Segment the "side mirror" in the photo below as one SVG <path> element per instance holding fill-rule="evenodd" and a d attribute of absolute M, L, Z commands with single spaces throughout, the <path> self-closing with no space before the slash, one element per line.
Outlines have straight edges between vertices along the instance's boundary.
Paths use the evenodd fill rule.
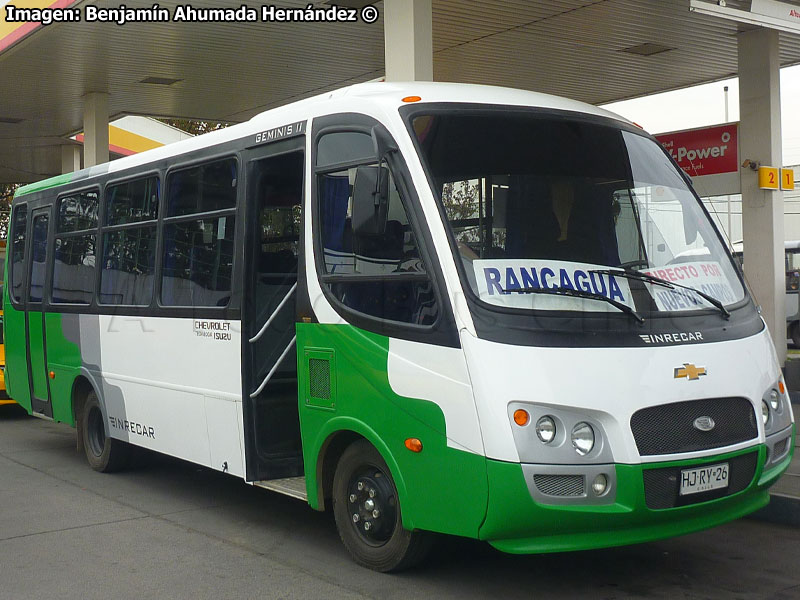
<path fill-rule="evenodd" d="M 378 235 L 384 233 L 387 221 L 389 170 L 386 166 L 358 166 L 356 172 L 352 197 L 352 226 L 354 235 Z"/>

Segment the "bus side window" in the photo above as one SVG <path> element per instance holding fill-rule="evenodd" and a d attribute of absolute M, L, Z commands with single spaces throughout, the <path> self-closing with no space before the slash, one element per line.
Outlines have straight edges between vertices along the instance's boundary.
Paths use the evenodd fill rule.
<path fill-rule="evenodd" d="M 419 245 L 408 212 L 392 175 L 385 165 L 381 167 L 388 175 L 388 203 L 385 221 L 374 231 L 353 231 L 353 188 L 359 168 L 378 169 L 377 161 L 373 158 L 351 161 L 357 164 L 341 166 L 349 153 L 343 152 L 339 159 L 331 158 L 331 162 L 340 165 L 324 172 L 318 154 L 318 194 L 322 253 L 323 281 L 336 299 L 351 310 L 387 321 L 420 325 L 432 325 L 437 319 L 438 309 L 432 284 L 421 256 Z M 320 147 L 337 147 L 336 143 L 329 143 L 328 138 L 348 136 L 339 141 L 353 143 L 358 148 L 365 148 L 371 136 L 350 132 L 336 132 L 321 137 Z"/>
<path fill-rule="evenodd" d="M 92 190 L 73 194 L 60 198 L 57 205 L 57 218 L 53 268 L 52 303 L 90 304 L 94 293 L 99 196 L 97 191 Z"/>
<path fill-rule="evenodd" d="M 133 180 L 107 187 L 105 195 L 105 210 L 103 238 L 103 252 L 100 270 L 100 304 L 148 306 L 151 302 L 154 288 L 156 234 L 156 219 L 158 215 L 159 181 L 157 175 Z M 110 232 L 106 229 L 110 227 L 115 227 Z"/>
<path fill-rule="evenodd" d="M 232 290 L 237 174 L 237 161 L 233 157 L 179 170 L 167 175 L 167 212 L 163 227 L 163 260 L 161 302 L 167 306 L 187 306 L 226 307 L 230 302 Z"/>
<path fill-rule="evenodd" d="M 22 298 L 24 275 L 25 245 L 26 241 L 27 216 L 28 208 L 26 204 L 15 206 L 13 214 L 11 237 L 12 241 L 11 248 L 9 282 L 10 280 L 10 296 L 16 302 L 20 302 Z"/>

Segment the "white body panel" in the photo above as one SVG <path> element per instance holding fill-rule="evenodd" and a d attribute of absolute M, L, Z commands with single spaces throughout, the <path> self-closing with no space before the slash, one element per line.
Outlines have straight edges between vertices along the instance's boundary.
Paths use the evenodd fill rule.
<path fill-rule="evenodd" d="M 464 451 L 483 455 L 483 444 L 465 358 L 462 350 L 400 340 L 390 339 L 388 367 L 388 379 L 393 391 L 402 396 L 428 400 L 435 403 L 442 409 L 445 418 L 447 445 Z"/>
<path fill-rule="evenodd" d="M 244 474 L 242 418 L 241 349 L 240 323 L 233 321 L 210 321 L 206 319 L 100 316 L 81 316 L 81 338 L 82 358 L 98 387 L 109 421 L 109 432 L 112 437 L 240 476 Z M 208 336 L 203 324 L 215 323 L 227 328 L 229 339 L 215 339 L 214 335 Z"/>
<path fill-rule="evenodd" d="M 693 399 L 723 397 L 745 397 L 751 400 L 758 416 L 763 393 L 778 380 L 780 374 L 771 340 L 765 329 L 753 337 L 727 342 L 638 348 L 544 348 L 511 346 L 478 339 L 469 334 L 462 334 L 462 341 L 474 389 L 487 457 L 504 461 L 519 462 L 508 414 L 508 402 L 519 401 L 565 408 L 586 414 L 602 424 L 609 439 L 614 462 L 630 464 L 717 454 L 720 448 L 677 456 L 648 456 L 640 459 L 630 427 L 630 419 L 634 412 L 645 407 Z M 706 368 L 708 374 L 694 381 L 674 378 L 674 369 L 688 362 Z M 764 429 L 759 419 L 759 441 L 764 442 Z M 739 447 L 752 445 L 752 441 Z"/>

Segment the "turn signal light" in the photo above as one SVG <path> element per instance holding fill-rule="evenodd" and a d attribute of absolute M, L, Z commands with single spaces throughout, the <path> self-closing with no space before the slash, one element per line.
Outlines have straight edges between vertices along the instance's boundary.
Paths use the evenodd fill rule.
<path fill-rule="evenodd" d="M 405 440 L 405 447 L 409 450 L 413 452 L 418 453 L 422 451 L 423 447 L 422 443 L 419 439 L 415 438 L 409 438 Z"/>
<path fill-rule="evenodd" d="M 55 377 L 55 373 L 54 371 L 50 371 L 49 374 L 48 373 L 50 379 L 54 379 Z"/>
<path fill-rule="evenodd" d="M 421 96 L 407 96 L 402 99 L 403 102 L 417 102 L 421 100 Z"/>
<path fill-rule="evenodd" d="M 778 387 L 781 394 L 785 394 L 785 387 L 783 381 L 779 381 L 778 383 Z"/>
<path fill-rule="evenodd" d="M 528 412 L 522 409 L 517 409 L 514 413 L 513 417 L 516 424 L 522 426 L 527 425 L 530 420 L 530 416 Z"/>

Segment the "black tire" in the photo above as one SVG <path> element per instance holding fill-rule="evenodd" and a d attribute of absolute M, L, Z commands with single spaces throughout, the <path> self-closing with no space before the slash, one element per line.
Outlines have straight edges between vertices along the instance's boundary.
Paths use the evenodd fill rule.
<path fill-rule="evenodd" d="M 335 520 L 341 540 L 355 561 L 362 566 L 381 572 L 394 572 L 409 568 L 423 560 L 430 550 L 433 539 L 431 533 L 405 530 L 402 526 L 401 514 L 396 488 L 387 465 L 376 449 L 364 439 L 350 445 L 341 456 L 334 475 L 332 504 Z"/>
<path fill-rule="evenodd" d="M 113 472 L 125 468 L 128 464 L 132 448 L 127 443 L 108 437 L 105 430 L 105 416 L 102 411 L 99 401 L 94 391 L 88 394 L 78 421 L 78 431 L 87 460 L 92 469 L 101 472 Z"/>

